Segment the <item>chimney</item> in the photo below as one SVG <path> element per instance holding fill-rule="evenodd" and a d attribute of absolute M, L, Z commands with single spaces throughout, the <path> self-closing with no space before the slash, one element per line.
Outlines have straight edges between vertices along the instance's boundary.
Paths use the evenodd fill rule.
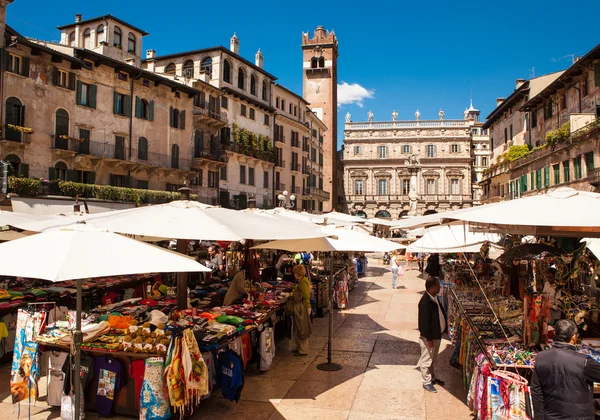
<path fill-rule="evenodd" d="M 499 106 L 504 102 L 505 98 L 497 98 L 496 100 L 496 104 L 497 108 Z"/>
<path fill-rule="evenodd" d="M 234 34 L 231 38 L 230 41 L 230 49 L 233 53 L 238 54 L 239 54 L 239 47 L 240 43 L 238 38 L 237 37 L 235 31 Z"/>
<path fill-rule="evenodd" d="M 152 49 L 150 49 L 146 51 L 146 59 L 149 60 L 154 60 L 156 57 L 156 51 Z"/>
<path fill-rule="evenodd" d="M 260 48 L 259 48 L 255 56 L 255 65 L 261 68 L 263 68 L 264 64 L 264 58 Z"/>
<path fill-rule="evenodd" d="M 526 79 L 520 78 L 518 79 L 516 79 L 516 89 L 519 89 L 526 81 Z"/>
<path fill-rule="evenodd" d="M 75 22 L 78 23 L 82 21 L 82 14 L 76 14 L 75 17 Z"/>
<path fill-rule="evenodd" d="M 315 31 L 315 39 L 321 39 L 326 37 L 326 33 L 325 29 L 322 25 L 318 25 Z"/>

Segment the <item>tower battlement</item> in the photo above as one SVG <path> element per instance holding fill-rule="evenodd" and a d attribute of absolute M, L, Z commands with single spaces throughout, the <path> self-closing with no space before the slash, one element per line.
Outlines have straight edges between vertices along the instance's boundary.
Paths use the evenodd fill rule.
<path fill-rule="evenodd" d="M 337 48 L 338 43 L 337 38 L 334 31 L 328 31 L 322 26 L 318 26 L 315 30 L 311 39 L 311 32 L 302 32 L 302 47 L 306 48 L 319 45 L 322 46 L 334 46 Z"/>

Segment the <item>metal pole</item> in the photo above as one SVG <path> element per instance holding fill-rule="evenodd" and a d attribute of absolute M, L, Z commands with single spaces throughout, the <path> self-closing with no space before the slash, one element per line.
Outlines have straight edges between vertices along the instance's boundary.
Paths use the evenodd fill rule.
<path fill-rule="evenodd" d="M 178 309 L 182 310 L 188 308 L 188 272 L 177 273 L 177 295 Z M 177 252 L 187 255 L 188 242 L 189 241 L 177 238 Z M 191 190 L 189 187 L 185 186 L 179 189 L 181 195 L 179 199 L 189 201 L 190 197 Z"/>
<path fill-rule="evenodd" d="M 75 413 L 74 420 L 80 420 L 81 394 L 81 377 L 80 373 L 81 367 L 81 348 L 82 338 L 81 327 L 82 305 L 82 280 L 78 278 L 77 283 L 76 310 L 76 327 L 73 336 L 75 359 L 75 363 L 74 370 L 71 377 L 74 378 L 75 392 L 75 404 L 74 413 Z"/>
<path fill-rule="evenodd" d="M 318 364 L 317 369 L 325 371 L 337 371 L 343 368 L 341 365 L 332 362 L 332 345 L 333 323 L 333 279 L 334 275 L 333 256 L 333 250 L 330 254 L 330 273 L 328 282 L 329 292 L 329 300 L 328 304 L 329 312 L 329 320 L 328 343 L 328 359 L 327 363 Z"/>

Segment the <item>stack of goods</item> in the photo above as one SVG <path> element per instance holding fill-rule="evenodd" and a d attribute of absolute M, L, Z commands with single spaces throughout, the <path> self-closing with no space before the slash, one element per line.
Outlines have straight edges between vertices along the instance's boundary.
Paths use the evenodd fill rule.
<path fill-rule="evenodd" d="M 511 344 L 507 343 L 499 343 L 488 346 L 487 352 L 492 358 L 497 366 L 508 367 L 523 367 L 527 366 L 531 367 L 535 367 L 535 358 L 538 353 L 527 348 L 523 344 L 515 343 Z"/>

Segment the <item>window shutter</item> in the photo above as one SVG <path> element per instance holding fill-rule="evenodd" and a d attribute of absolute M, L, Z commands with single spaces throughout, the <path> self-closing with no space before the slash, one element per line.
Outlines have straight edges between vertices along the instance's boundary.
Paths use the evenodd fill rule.
<path fill-rule="evenodd" d="M 82 82 L 79 80 L 77 80 L 76 87 L 76 103 L 77 105 L 81 105 L 81 100 L 82 86 Z"/>
<path fill-rule="evenodd" d="M 139 97 L 137 95 L 135 98 L 135 114 L 134 114 L 136 118 L 140 118 L 140 114 L 141 114 L 140 110 L 141 106 L 141 101 Z"/>
<path fill-rule="evenodd" d="M 125 98 L 125 114 L 127 117 L 131 117 L 132 98 L 131 95 L 126 95 Z"/>
<path fill-rule="evenodd" d="M 5 48 L 2 55 L 2 68 L 8 71 L 12 70 L 8 68 L 9 62 L 9 54 L 7 50 Z"/>
<path fill-rule="evenodd" d="M 19 176 L 21 177 L 28 178 L 29 176 L 29 164 L 21 163 L 19 165 Z"/>
<path fill-rule="evenodd" d="M 74 170 L 67 170 L 66 179 L 67 181 L 76 182 L 78 177 L 78 171 Z"/>
<path fill-rule="evenodd" d="M 185 129 L 185 110 L 182 110 L 180 113 L 180 127 L 178 128 Z"/>
<path fill-rule="evenodd" d="M 53 167 L 49 167 L 48 172 L 48 179 L 50 180 L 54 180 L 58 179 L 57 171 L 56 168 Z"/>
<path fill-rule="evenodd" d="M 174 110 L 172 106 L 171 106 L 169 110 L 169 126 L 172 127 L 173 127 L 174 115 Z"/>
<path fill-rule="evenodd" d="M 68 77 L 68 89 L 72 90 L 76 90 L 75 89 L 76 76 L 75 73 L 69 72 Z"/>
<path fill-rule="evenodd" d="M 28 57 L 22 57 L 21 70 L 21 75 L 27 77 L 29 77 L 30 62 L 30 58 Z"/>
<path fill-rule="evenodd" d="M 96 180 L 96 172 L 88 172 L 88 184 L 95 184 Z"/>
<path fill-rule="evenodd" d="M 595 79 L 595 85 L 596 87 L 600 87 L 600 62 L 596 62 L 594 65 Z"/>
<path fill-rule="evenodd" d="M 26 107 L 27 106 L 23 105 L 19 108 L 20 113 L 19 118 L 19 125 L 24 126 L 25 126 L 25 111 Z"/>
<path fill-rule="evenodd" d="M 90 107 L 95 109 L 96 107 L 97 86 L 98 85 L 90 85 L 90 92 L 89 105 Z"/>
<path fill-rule="evenodd" d="M 118 114 L 118 92 L 114 91 L 113 94 L 113 114 Z"/>
<path fill-rule="evenodd" d="M 148 117 L 149 121 L 153 121 L 154 119 L 154 100 L 152 100 L 149 102 L 148 111 Z"/>
<path fill-rule="evenodd" d="M 58 86 L 59 84 L 60 73 L 57 67 L 52 67 L 52 81 L 53 85 Z"/>

